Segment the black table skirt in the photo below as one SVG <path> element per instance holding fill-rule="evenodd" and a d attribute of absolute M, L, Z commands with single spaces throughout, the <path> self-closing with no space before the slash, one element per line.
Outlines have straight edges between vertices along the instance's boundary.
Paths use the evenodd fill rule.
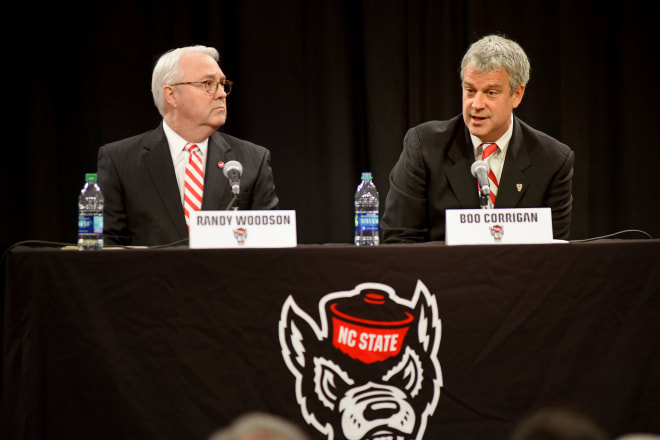
<path fill-rule="evenodd" d="M 592 418 L 612 436 L 635 431 L 660 433 L 660 241 L 652 240 L 541 245 L 499 246 L 390 245 L 364 249 L 346 245 L 307 245 L 289 249 L 193 250 L 186 248 L 84 252 L 16 247 L 6 259 L 3 382 L 0 437 L 8 439 L 202 439 L 241 414 L 255 409 L 280 415 L 300 425 L 315 439 L 365 434 L 378 423 L 406 438 L 449 439 L 507 439 L 517 420 L 542 406 L 572 406 Z M 380 385 L 384 394 L 403 392 L 394 407 L 382 405 L 369 414 L 357 407 L 354 391 Z M 349 414 L 364 422 L 347 429 Z M 408 419 L 399 418 L 407 407 Z"/>

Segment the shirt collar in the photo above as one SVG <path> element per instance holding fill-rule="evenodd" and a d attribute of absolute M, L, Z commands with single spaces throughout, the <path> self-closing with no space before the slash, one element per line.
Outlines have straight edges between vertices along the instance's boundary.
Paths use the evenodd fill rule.
<path fill-rule="evenodd" d="M 163 127 L 169 146 L 172 157 L 175 157 L 183 152 L 186 145 L 192 143 L 187 141 L 183 138 L 177 133 L 163 120 Z M 201 152 L 201 156 L 205 158 L 208 148 L 208 142 L 209 138 L 207 138 L 200 142 L 194 142 L 199 148 Z"/>
<path fill-rule="evenodd" d="M 496 143 L 501 152 L 505 153 L 508 147 L 511 138 L 513 133 L 513 114 L 511 114 L 510 124 L 507 130 L 499 139 L 492 143 Z M 471 134 L 470 135 L 471 141 L 476 155 L 478 149 L 484 142 L 479 138 Z"/>

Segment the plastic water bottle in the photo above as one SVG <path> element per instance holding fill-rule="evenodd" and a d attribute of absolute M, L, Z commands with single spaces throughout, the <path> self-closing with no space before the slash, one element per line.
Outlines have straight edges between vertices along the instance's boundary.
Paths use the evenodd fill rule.
<path fill-rule="evenodd" d="M 371 246 L 379 244 L 379 197 L 378 192 L 374 184 L 371 172 L 362 172 L 362 182 L 358 185 L 354 200 L 355 206 L 355 232 L 354 241 L 356 246 Z"/>
<path fill-rule="evenodd" d="M 97 173 L 87 173 L 85 176 L 85 184 L 79 196 L 78 239 L 78 250 L 101 250 L 103 247 L 103 216 L 104 198 L 100 188 L 97 183 Z"/>

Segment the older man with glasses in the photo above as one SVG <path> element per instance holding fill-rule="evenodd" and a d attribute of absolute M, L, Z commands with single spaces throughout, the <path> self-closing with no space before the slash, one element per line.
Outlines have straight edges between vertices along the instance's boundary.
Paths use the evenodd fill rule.
<path fill-rule="evenodd" d="M 148 132 L 100 147 L 98 157 L 98 172 L 100 185 L 105 197 L 104 218 L 104 238 L 106 244 L 154 246 L 182 242 L 188 237 L 188 222 L 191 212 L 198 210 L 218 210 L 227 208 L 233 199 L 231 187 L 223 174 L 223 165 L 232 160 L 242 163 L 241 189 L 238 198 L 238 207 L 242 209 L 277 209 L 278 203 L 270 162 L 270 152 L 265 148 L 216 131 L 225 124 L 227 113 L 227 98 L 234 84 L 226 78 L 218 63 L 219 55 L 216 49 L 203 46 L 192 46 L 172 50 L 162 55 L 155 65 L 152 77 L 152 91 L 155 104 L 164 119 L 158 127 Z"/>

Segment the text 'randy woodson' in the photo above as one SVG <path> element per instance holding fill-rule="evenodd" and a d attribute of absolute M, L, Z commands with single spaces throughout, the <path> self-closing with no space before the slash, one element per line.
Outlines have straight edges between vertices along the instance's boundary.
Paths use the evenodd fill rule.
<path fill-rule="evenodd" d="M 264 225 L 287 225 L 291 224 L 291 219 L 290 215 L 284 214 L 275 214 L 257 215 L 244 214 L 240 215 L 199 215 L 197 218 L 197 226 L 223 226 L 227 225 L 230 226 L 234 225 L 239 226 Z"/>

